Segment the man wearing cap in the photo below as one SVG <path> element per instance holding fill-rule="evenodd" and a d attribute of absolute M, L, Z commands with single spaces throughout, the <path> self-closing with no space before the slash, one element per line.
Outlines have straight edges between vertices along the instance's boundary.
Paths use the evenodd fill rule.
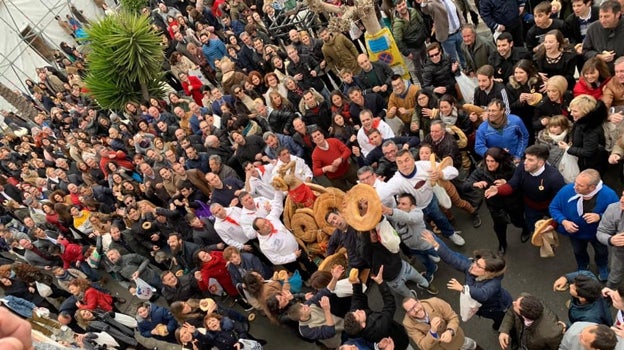
<path fill-rule="evenodd" d="M 434 182 L 439 179 L 448 180 L 455 178 L 458 174 L 458 170 L 452 166 L 448 166 L 443 169 L 432 169 L 432 164 L 428 161 L 415 161 L 414 157 L 409 150 L 401 150 L 397 153 L 396 160 L 398 171 L 388 182 L 389 195 L 397 195 L 403 193 L 410 193 L 416 198 L 417 208 L 422 210 L 426 217 L 433 221 L 441 231 L 444 236 L 448 238 L 457 246 L 464 246 L 465 240 L 459 235 L 462 231 L 456 231 L 448 219 L 441 211 L 439 207 L 438 201 L 434 195 L 432 187 Z M 380 195 L 381 198 L 387 195 Z"/>
<path fill-rule="evenodd" d="M 602 182 L 599 172 L 593 169 L 587 169 L 578 174 L 574 183 L 565 185 L 555 196 L 549 206 L 550 215 L 558 224 L 557 231 L 563 235 L 569 236 L 577 264 L 577 270 L 587 270 L 590 261 L 587 249 L 588 243 L 593 246 L 595 254 L 595 261 L 599 271 L 599 279 L 606 282 L 608 278 L 608 246 L 599 242 L 596 236 L 600 219 L 610 204 L 618 202 L 618 198 L 615 192 Z"/>
<path fill-rule="evenodd" d="M 420 350 L 439 350 L 452 349 L 469 350 L 476 349 L 477 345 L 474 340 L 465 336 L 463 330 L 459 325 L 460 321 L 458 316 L 447 302 L 437 297 L 419 300 L 415 295 L 404 299 L 402 305 L 406 313 L 403 319 L 403 324 L 409 336 L 417 345 Z"/>

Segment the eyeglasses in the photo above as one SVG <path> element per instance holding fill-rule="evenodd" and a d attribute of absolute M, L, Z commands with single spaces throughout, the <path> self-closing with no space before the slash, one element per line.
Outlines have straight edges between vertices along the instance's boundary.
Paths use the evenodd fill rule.
<path fill-rule="evenodd" d="M 239 90 L 234 91 L 234 94 L 238 94 L 242 92 L 243 91 L 239 89 Z"/>
<path fill-rule="evenodd" d="M 410 309 L 405 312 L 407 313 L 414 313 L 420 306 L 420 302 L 419 300 L 415 300 L 416 302 Z"/>
<path fill-rule="evenodd" d="M 397 152 L 397 150 L 395 149 L 391 149 L 393 150 L 390 150 L 383 152 L 383 155 L 386 156 L 391 155 Z"/>
<path fill-rule="evenodd" d="M 441 53 L 442 52 L 439 52 L 435 53 L 429 54 L 430 59 L 431 58 L 439 56 Z"/>

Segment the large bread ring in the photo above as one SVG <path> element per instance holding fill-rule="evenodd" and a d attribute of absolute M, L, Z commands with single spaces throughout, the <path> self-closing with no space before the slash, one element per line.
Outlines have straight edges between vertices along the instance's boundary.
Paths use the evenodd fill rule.
<path fill-rule="evenodd" d="M 313 216 L 305 213 L 296 212 L 291 218 L 291 222 L 293 233 L 296 237 L 301 239 L 304 242 L 309 243 L 316 242 L 318 226 L 315 221 Z"/>
<path fill-rule="evenodd" d="M 358 184 L 347 192 L 345 197 L 343 214 L 345 219 L 350 226 L 359 231 L 368 231 L 374 228 L 379 222 L 382 215 L 382 203 L 376 191 L 372 186 L 365 184 Z M 367 213 L 364 216 L 360 215 L 359 203 L 361 199 L 368 201 Z"/>
<path fill-rule="evenodd" d="M 346 253 L 346 249 L 343 247 L 338 250 L 338 251 L 331 255 L 326 257 L 320 264 L 318 268 L 319 271 L 331 271 L 331 268 L 335 265 L 340 265 L 346 268 L 348 266 Z"/>
<path fill-rule="evenodd" d="M 284 220 L 284 224 L 288 229 L 292 229 L 291 221 L 295 211 L 295 207 L 290 196 L 287 196 L 285 201 L 283 215 Z"/>
<path fill-rule="evenodd" d="M 462 107 L 462 109 L 468 113 L 468 114 L 475 113 L 479 115 L 483 114 L 485 111 L 485 109 L 481 107 L 477 106 L 473 104 L 463 104 Z"/>
<path fill-rule="evenodd" d="M 535 106 L 541 102 L 543 98 L 543 96 L 541 93 L 535 92 L 536 93 L 532 93 L 529 99 L 527 100 L 527 104 L 529 104 L 531 106 Z"/>
<path fill-rule="evenodd" d="M 315 199 L 313 215 L 319 228 L 329 235 L 333 234 L 335 228 L 328 223 L 325 218 L 328 212 L 334 209 L 340 210 L 344 201 L 344 192 L 335 188 L 327 188 L 327 192 L 323 193 Z"/>

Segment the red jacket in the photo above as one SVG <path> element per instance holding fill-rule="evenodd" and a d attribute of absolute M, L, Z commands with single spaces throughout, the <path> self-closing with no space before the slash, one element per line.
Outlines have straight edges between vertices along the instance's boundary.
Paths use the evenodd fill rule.
<path fill-rule="evenodd" d="M 100 168 L 106 177 L 108 177 L 109 173 L 107 166 L 108 162 L 113 161 L 113 160 L 117 163 L 119 167 L 127 169 L 132 170 L 134 169 L 134 165 L 131 160 L 129 160 L 127 155 L 122 151 L 118 151 L 110 150 L 102 156 L 99 164 Z"/>
<path fill-rule="evenodd" d="M 586 94 L 592 96 L 598 100 L 600 100 L 602 96 L 603 92 L 603 87 L 608 83 L 611 78 L 608 78 L 597 87 L 593 87 L 588 85 L 588 84 L 583 77 L 580 77 L 578 81 L 575 85 L 573 91 L 574 97 L 578 96 L 582 94 Z"/>
<path fill-rule="evenodd" d="M 212 278 L 216 279 L 219 283 L 230 296 L 236 296 L 238 293 L 232 282 L 231 277 L 226 266 L 226 262 L 223 257 L 223 253 L 219 251 L 212 251 L 208 254 L 213 258 L 207 262 L 203 262 L 201 268 L 202 280 L 197 282 L 202 291 L 207 291 L 209 287 L 209 279 Z"/>
<path fill-rule="evenodd" d="M 312 154 L 313 170 L 314 176 L 322 176 L 323 174 L 322 168 L 326 166 L 331 165 L 333 161 L 340 157 L 343 160 L 341 164 L 335 172 L 328 172 L 324 174 L 330 179 L 337 179 L 346 174 L 349 169 L 349 159 L 351 155 L 351 150 L 339 140 L 335 138 L 328 138 L 327 141 L 329 146 L 328 150 L 323 150 L 316 146 Z"/>
<path fill-rule="evenodd" d="M 81 304 L 77 307 L 80 309 L 93 310 L 99 309 L 104 311 L 109 312 L 113 310 L 113 299 L 111 295 L 98 290 L 92 287 L 87 289 L 84 293 L 84 297 Z"/>
<path fill-rule="evenodd" d="M 193 99 L 198 105 L 203 107 L 203 103 L 202 101 L 203 95 L 201 91 L 203 84 L 200 79 L 195 76 L 188 75 L 189 83 L 183 81 L 182 86 L 187 96 L 192 96 Z M 192 90 L 189 89 L 189 86 L 192 87 Z"/>
<path fill-rule="evenodd" d="M 70 243 L 66 238 L 58 239 L 58 243 L 62 244 L 64 248 L 63 254 L 62 252 L 61 257 L 63 261 L 63 268 L 68 269 L 71 265 L 77 261 L 83 262 L 85 260 L 82 251 L 82 246 L 78 244 Z"/>

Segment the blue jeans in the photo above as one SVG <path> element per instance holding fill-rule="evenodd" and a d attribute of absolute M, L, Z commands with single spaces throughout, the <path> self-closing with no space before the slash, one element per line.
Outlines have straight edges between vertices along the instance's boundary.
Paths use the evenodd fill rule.
<path fill-rule="evenodd" d="M 463 53 L 461 49 L 461 44 L 463 43 L 463 39 L 461 35 L 461 29 L 455 33 L 449 36 L 442 44 L 445 53 L 452 59 L 459 59 L 459 62 L 462 68 L 466 68 L 466 62 Z"/>
<path fill-rule="evenodd" d="M 387 281 L 388 286 L 394 291 L 404 297 L 411 297 L 410 289 L 406 285 L 406 281 L 412 281 L 425 288 L 429 286 L 428 281 L 414 268 L 410 264 L 403 260 L 402 265 L 401 271 L 397 277 L 391 281 Z"/>
<path fill-rule="evenodd" d="M 435 223 L 445 237 L 450 237 L 456 231 L 445 215 L 440 210 L 437 198 L 434 195 L 431 201 L 423 210 L 423 214 Z"/>
<path fill-rule="evenodd" d="M 595 237 L 592 239 L 587 240 L 585 239 L 580 239 L 570 236 L 570 240 L 572 244 L 573 250 L 577 265 L 578 270 L 586 270 L 590 262 L 590 258 L 587 249 L 589 243 L 593 246 L 595 254 L 595 262 L 599 268 L 606 268 L 608 265 L 608 248 L 597 240 Z"/>
<path fill-rule="evenodd" d="M 436 265 L 429 257 L 429 255 L 438 256 L 438 253 L 432 248 L 426 250 L 421 250 L 409 249 L 410 255 L 413 255 L 415 257 L 422 263 L 426 270 L 425 273 L 425 278 L 430 281 L 431 275 L 432 277 L 436 270 Z"/>

